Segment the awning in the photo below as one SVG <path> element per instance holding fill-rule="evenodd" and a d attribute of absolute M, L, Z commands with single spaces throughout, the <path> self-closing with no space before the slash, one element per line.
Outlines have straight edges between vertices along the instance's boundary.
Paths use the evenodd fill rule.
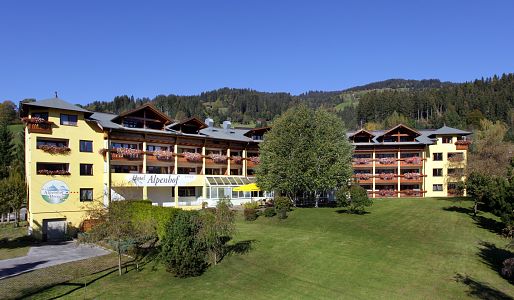
<path fill-rule="evenodd" d="M 249 184 L 244 185 L 234 188 L 233 187 L 233 191 L 251 192 L 256 191 L 261 191 L 261 189 L 255 184 L 257 183 L 251 183 Z"/>
<path fill-rule="evenodd" d="M 249 184 L 255 182 L 255 178 L 251 178 L 238 176 L 207 176 L 207 182 L 209 186 L 225 186 L 229 187 L 236 186 L 240 186 Z"/>

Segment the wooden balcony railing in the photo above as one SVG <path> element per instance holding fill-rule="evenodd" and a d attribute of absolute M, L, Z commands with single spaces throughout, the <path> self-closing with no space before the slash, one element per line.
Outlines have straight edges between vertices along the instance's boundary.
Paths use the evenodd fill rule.
<path fill-rule="evenodd" d="M 26 124 L 29 133 L 35 133 L 52 134 L 52 125 L 55 123 L 51 122 L 45 121 L 44 122 L 36 123 L 28 123 Z"/>
<path fill-rule="evenodd" d="M 467 140 L 457 140 L 455 143 L 456 147 L 456 150 L 468 150 L 469 146 L 471 143 L 471 141 Z"/>

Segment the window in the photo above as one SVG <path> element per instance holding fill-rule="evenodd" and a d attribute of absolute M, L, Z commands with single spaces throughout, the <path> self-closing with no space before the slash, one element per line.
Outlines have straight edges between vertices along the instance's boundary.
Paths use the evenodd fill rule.
<path fill-rule="evenodd" d="M 36 170 L 37 174 L 44 175 L 70 175 L 69 170 L 69 164 L 65 163 L 38 163 L 40 162 L 36 163 Z"/>
<path fill-rule="evenodd" d="M 464 169 L 462 168 L 449 168 L 448 171 L 448 175 L 451 176 L 463 176 L 464 174 Z"/>
<path fill-rule="evenodd" d="M 116 173 L 138 173 L 138 166 L 130 165 L 112 165 L 111 168 L 111 172 Z"/>
<path fill-rule="evenodd" d="M 217 168 L 206 168 L 205 170 L 205 174 L 208 175 L 221 175 L 221 170 Z"/>
<path fill-rule="evenodd" d="M 441 184 L 434 184 L 433 187 L 433 191 L 443 191 L 443 185 Z"/>
<path fill-rule="evenodd" d="M 194 168 L 188 168 L 180 167 L 177 169 L 177 173 L 180 174 L 197 174 L 196 169 Z"/>
<path fill-rule="evenodd" d="M 152 174 L 167 174 L 168 172 L 168 168 L 163 166 L 147 166 L 147 173 Z"/>
<path fill-rule="evenodd" d="M 222 154 L 222 150 L 217 150 L 207 149 L 206 151 L 206 155 L 215 154 Z"/>
<path fill-rule="evenodd" d="M 194 187 L 179 187 L 178 192 L 178 196 L 181 197 L 195 197 L 196 195 L 196 188 Z"/>
<path fill-rule="evenodd" d="M 80 175 L 83 176 L 92 176 L 93 174 L 93 164 L 80 164 Z"/>
<path fill-rule="evenodd" d="M 452 143 L 452 137 L 442 137 L 442 143 L 446 143 L 447 144 Z"/>
<path fill-rule="evenodd" d="M 45 120 L 48 121 L 48 112 L 34 112 L 31 114 L 32 118 L 40 118 Z"/>
<path fill-rule="evenodd" d="M 433 176 L 435 177 L 439 177 L 443 176 L 443 169 L 441 168 L 434 168 L 433 171 Z"/>
<path fill-rule="evenodd" d="M 84 140 L 80 140 L 80 146 L 79 144 L 80 152 L 93 152 L 93 142 L 91 141 Z"/>
<path fill-rule="evenodd" d="M 93 189 L 91 188 L 80 188 L 80 202 L 86 202 L 93 201 Z"/>
<path fill-rule="evenodd" d="M 124 119 L 123 121 L 123 125 L 124 127 L 133 128 L 142 128 L 143 126 L 143 124 L 134 119 Z"/>
<path fill-rule="evenodd" d="M 77 124 L 78 116 L 76 115 L 61 114 L 60 117 L 60 123 L 61 125 L 72 126 L 77 126 Z"/>
<path fill-rule="evenodd" d="M 46 139 L 38 138 L 37 137 L 36 146 L 39 150 L 43 145 L 61 147 L 68 147 L 68 140 L 47 139 Z"/>
<path fill-rule="evenodd" d="M 443 159 L 443 153 L 433 153 L 433 160 L 436 161 L 442 161 Z"/>
<path fill-rule="evenodd" d="M 168 149 L 168 147 L 164 146 L 151 145 L 147 145 L 147 149 L 145 150 L 153 152 L 154 151 L 167 151 Z"/>
<path fill-rule="evenodd" d="M 137 144 L 119 143 L 112 143 L 111 145 L 113 149 L 120 148 L 139 149 Z"/>

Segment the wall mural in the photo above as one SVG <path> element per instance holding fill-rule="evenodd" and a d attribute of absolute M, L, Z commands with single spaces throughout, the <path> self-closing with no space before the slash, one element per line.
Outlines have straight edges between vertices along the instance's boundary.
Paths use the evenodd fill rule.
<path fill-rule="evenodd" d="M 57 180 L 51 180 L 44 184 L 40 192 L 43 199 L 47 202 L 51 204 L 59 204 L 64 202 L 69 196 L 70 191 L 67 185 L 63 181 Z"/>

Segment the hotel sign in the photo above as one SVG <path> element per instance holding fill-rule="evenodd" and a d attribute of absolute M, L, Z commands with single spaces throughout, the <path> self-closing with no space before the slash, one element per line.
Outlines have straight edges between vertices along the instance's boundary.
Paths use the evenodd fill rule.
<path fill-rule="evenodd" d="M 127 181 L 134 186 L 140 187 L 149 186 L 153 186 L 157 187 L 159 186 L 163 187 L 176 186 L 185 186 L 197 179 L 197 175 L 173 174 L 131 174 L 126 177 Z"/>

